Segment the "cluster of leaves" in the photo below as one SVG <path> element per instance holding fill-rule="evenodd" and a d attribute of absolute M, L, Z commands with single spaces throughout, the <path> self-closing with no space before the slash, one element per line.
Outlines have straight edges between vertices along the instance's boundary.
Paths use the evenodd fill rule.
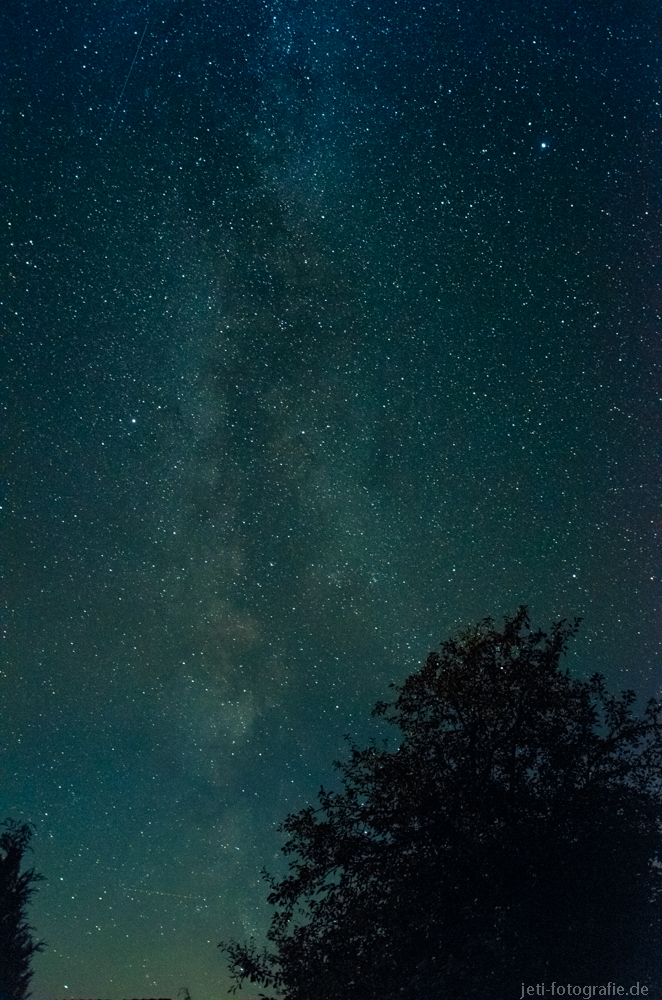
<path fill-rule="evenodd" d="M 275 908 L 268 937 L 273 949 L 258 952 L 253 944 L 225 943 L 235 984 L 258 983 L 288 1000 L 322 1000 L 441 996 L 476 997 L 515 995 L 516 984 L 551 978 L 602 982 L 632 973 L 641 981 L 659 976 L 660 921 L 657 894 L 662 737 L 661 704 L 651 699 L 642 716 L 633 715 L 634 692 L 610 695 L 600 674 L 582 682 L 561 671 L 559 661 L 579 623 L 556 622 L 548 633 L 531 632 L 525 606 L 497 630 L 491 618 L 443 643 L 400 688 L 393 704 L 378 703 L 373 711 L 401 730 L 399 749 L 352 747 L 349 763 L 335 763 L 342 777 L 342 792 L 320 792 L 318 805 L 288 816 L 282 827 L 290 837 L 282 850 L 292 858 L 289 876 L 271 883 L 269 901 Z"/>
<path fill-rule="evenodd" d="M 22 859 L 33 833 L 28 824 L 20 825 L 12 819 L 7 819 L 1 824 L 5 829 L 0 835 L 0 916 L 0 1000 L 26 1000 L 30 995 L 28 988 L 33 972 L 30 967 L 32 956 L 43 949 L 44 942 L 34 942 L 31 933 L 33 929 L 27 922 L 26 908 L 30 895 L 37 890 L 33 883 L 43 880 L 43 876 L 35 873 L 33 869 L 21 872 Z"/>

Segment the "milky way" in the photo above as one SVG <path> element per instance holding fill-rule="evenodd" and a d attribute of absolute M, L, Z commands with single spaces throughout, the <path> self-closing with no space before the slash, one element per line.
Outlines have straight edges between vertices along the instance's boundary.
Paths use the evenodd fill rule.
<path fill-rule="evenodd" d="M 4 679 L 1 813 L 36 825 L 31 862 L 45 875 L 29 917 L 48 947 L 34 959 L 34 997 L 174 997 L 186 985 L 194 1000 L 223 996 L 229 984 L 219 940 L 263 935 L 270 915 L 261 868 L 283 871 L 277 823 L 334 782 L 332 761 L 347 754 L 344 733 L 361 743 L 386 734 L 369 709 L 459 625 L 529 605 L 534 625 L 584 617 L 566 664 L 577 677 L 603 671 L 612 687 L 658 693 L 653 485 L 653 232 L 660 220 L 652 137 L 658 118 L 654 68 L 659 52 L 658 10 L 650 3 L 430 3 L 272 2 L 11 3 L 2 25 L 5 80 L 2 210 L 6 235 L 2 300 L 8 335 L 6 568 L 9 640 Z"/>

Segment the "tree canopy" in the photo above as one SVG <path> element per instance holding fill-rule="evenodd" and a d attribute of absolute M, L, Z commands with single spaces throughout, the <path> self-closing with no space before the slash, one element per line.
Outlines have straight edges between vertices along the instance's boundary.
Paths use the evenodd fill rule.
<path fill-rule="evenodd" d="M 377 704 L 373 711 L 398 729 L 399 747 L 352 747 L 349 762 L 335 764 L 342 781 L 342 792 L 319 791 L 319 805 L 288 816 L 281 827 L 289 837 L 283 849 L 291 859 L 287 877 L 270 880 L 273 912 L 268 938 L 271 947 L 259 952 L 253 944 L 223 943 L 236 985 L 253 982 L 288 1000 L 356 1000 L 435 997 L 476 998 L 519 996 L 520 984 L 562 979 L 598 983 L 630 977 L 649 984 L 660 980 L 659 823 L 662 764 L 662 705 L 652 698 L 640 714 L 633 713 L 635 693 L 610 694 L 600 673 L 582 681 L 561 670 L 560 661 L 580 622 L 558 621 L 547 633 L 531 630 L 524 605 L 498 629 L 490 617 L 444 642 L 396 691 L 394 702 Z"/>
<path fill-rule="evenodd" d="M 35 873 L 34 868 L 21 872 L 22 860 L 32 835 L 29 823 L 21 825 L 11 819 L 6 819 L 1 825 L 5 829 L 0 835 L 0 907 L 0 1000 L 25 1000 L 29 997 L 28 986 L 33 973 L 30 967 L 32 956 L 43 949 L 43 942 L 35 943 L 30 932 L 34 929 L 27 923 L 26 908 L 30 895 L 37 890 L 33 883 L 43 880 L 43 876 Z"/>

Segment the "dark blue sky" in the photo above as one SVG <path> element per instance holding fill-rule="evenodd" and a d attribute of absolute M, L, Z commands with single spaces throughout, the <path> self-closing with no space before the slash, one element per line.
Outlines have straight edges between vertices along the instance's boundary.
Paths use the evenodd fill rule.
<path fill-rule="evenodd" d="M 657 74 L 662 27 L 655 3 L 459 3 L 52 2 L 8 4 L 1 18 L 4 73 L 2 224 L 5 228 L 2 306 L 8 334 L 6 571 L 9 639 L 4 681 L 1 813 L 36 824 L 34 864 L 48 877 L 31 907 L 31 920 L 49 947 L 35 959 L 34 998 L 168 996 L 187 985 L 194 1000 L 211 1000 L 229 986 L 218 940 L 262 934 L 270 918 L 260 868 L 280 870 L 278 822 L 332 781 L 332 760 L 345 754 L 344 732 L 362 742 L 385 731 L 369 718 L 370 708 L 460 624 L 529 604 L 534 626 L 581 614 L 584 621 L 567 663 L 577 677 L 601 670 L 613 687 L 659 694 L 653 373 L 660 213 Z"/>

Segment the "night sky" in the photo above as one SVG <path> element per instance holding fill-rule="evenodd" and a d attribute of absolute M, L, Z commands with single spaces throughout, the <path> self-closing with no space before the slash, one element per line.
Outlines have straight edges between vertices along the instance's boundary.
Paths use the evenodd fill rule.
<path fill-rule="evenodd" d="M 277 823 L 334 783 L 332 760 L 347 756 L 346 732 L 361 744 L 390 731 L 369 709 L 460 625 L 529 605 L 536 627 L 579 614 L 585 620 L 566 661 L 575 677 L 602 670 L 612 688 L 660 693 L 656 610 L 654 362 L 660 208 L 657 89 L 662 22 L 654 0 L 415 0 L 222 0 L 26 0 L 3 5 L 0 30 L 4 82 L 1 210 L 7 385 L 5 566 L 8 642 L 3 678 L 0 814 L 37 825 L 29 862 L 46 876 L 29 912 L 46 950 L 34 959 L 34 999 L 172 997 L 185 985 L 194 1000 L 216 1000 L 230 985 L 219 940 L 263 935 L 271 913 L 260 868 L 283 872 Z"/>

